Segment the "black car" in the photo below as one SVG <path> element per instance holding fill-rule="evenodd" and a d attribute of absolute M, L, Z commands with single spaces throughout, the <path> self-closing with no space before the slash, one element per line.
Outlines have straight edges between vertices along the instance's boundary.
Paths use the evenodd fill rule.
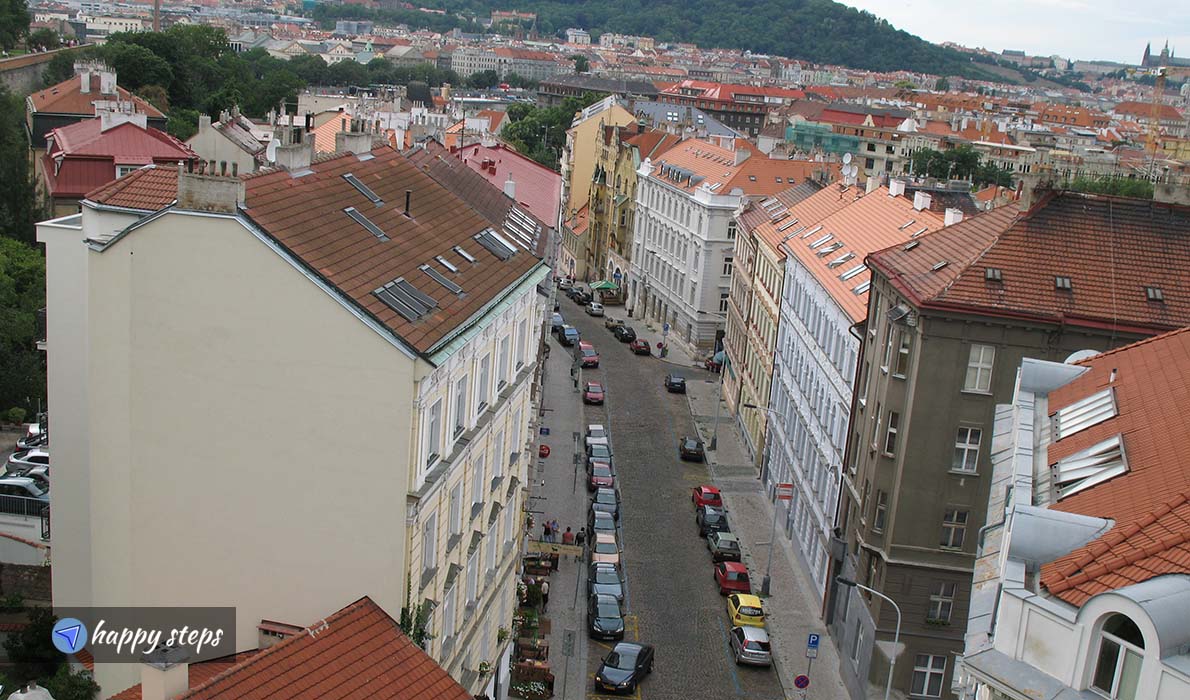
<path fill-rule="evenodd" d="M 705 505 L 699 507 L 696 516 L 696 523 L 699 529 L 699 535 L 704 537 L 713 532 L 731 532 L 725 509 Z"/>
<path fill-rule="evenodd" d="M 619 602 L 614 596 L 607 594 L 596 594 L 589 595 L 588 610 L 588 633 L 590 638 L 617 640 L 623 639 L 624 633 L 624 622 Z"/>
<path fill-rule="evenodd" d="M 686 382 L 684 376 L 673 373 L 665 375 L 664 384 L 667 391 L 671 393 L 677 393 L 686 394 Z"/>
<path fill-rule="evenodd" d="M 594 533 L 603 532 L 608 532 L 615 533 L 616 529 L 615 521 L 608 512 L 596 511 L 593 507 L 588 514 L 588 533 L 589 539 Z"/>
<path fill-rule="evenodd" d="M 687 461 L 703 462 L 705 459 L 705 453 L 703 443 L 696 438 L 690 437 L 684 437 L 680 440 L 679 447 L 680 460 Z"/>
<path fill-rule="evenodd" d="M 593 300 L 593 297 L 590 293 L 580 290 L 571 297 L 579 306 L 585 306 Z"/>
<path fill-rule="evenodd" d="M 633 693 L 644 676 L 652 672 L 654 663 L 654 650 L 651 645 L 620 641 L 602 661 L 594 680 L 596 691 L 606 691 L 616 693 Z"/>
<path fill-rule="evenodd" d="M 633 328 L 625 325 L 621 325 L 612 330 L 617 339 L 624 343 L 629 343 L 636 340 L 637 336 Z"/>
<path fill-rule="evenodd" d="M 589 568 L 588 581 L 588 596 L 599 594 L 609 595 L 622 602 L 624 595 L 623 582 L 619 570 L 615 564 L 607 563 L 592 563 Z"/>
<path fill-rule="evenodd" d="M 591 508 L 597 512 L 605 512 L 611 514 L 613 518 L 618 520 L 619 514 L 620 500 L 618 492 L 611 488 L 601 488 L 596 489 L 594 493 Z"/>

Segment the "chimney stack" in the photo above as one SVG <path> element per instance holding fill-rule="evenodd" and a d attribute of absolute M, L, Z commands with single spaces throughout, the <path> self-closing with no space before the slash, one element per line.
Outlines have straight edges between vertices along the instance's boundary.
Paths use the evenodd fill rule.
<path fill-rule="evenodd" d="M 89 94 L 91 85 L 91 74 L 89 68 L 84 68 L 80 75 L 80 92 L 83 94 Z"/>
<path fill-rule="evenodd" d="M 744 162 L 751 156 L 751 152 L 746 149 L 742 148 L 734 151 L 734 160 L 733 165 L 738 165 Z"/>
<path fill-rule="evenodd" d="M 189 690 L 187 651 L 179 647 L 168 647 L 163 644 L 156 649 L 142 657 L 141 674 L 141 700 L 170 700 Z"/>
<path fill-rule="evenodd" d="M 514 200 L 516 199 L 516 185 L 512 178 L 511 173 L 510 173 L 507 180 L 504 182 L 503 189 L 505 195 Z"/>
<path fill-rule="evenodd" d="M 916 191 L 914 197 L 914 209 L 920 211 L 929 209 L 932 201 L 932 195 L 922 191 Z"/>
<path fill-rule="evenodd" d="M 340 153 L 349 152 L 355 154 L 360 154 L 369 153 L 372 149 L 373 142 L 372 135 L 368 133 L 352 131 L 353 132 L 345 132 L 341 131 L 335 133 L 335 149 L 336 153 Z"/>
<path fill-rule="evenodd" d="M 403 212 L 406 217 L 411 217 L 411 200 L 412 190 L 405 190 L 405 203 L 404 212 Z"/>
<path fill-rule="evenodd" d="M 902 179 L 897 179 L 895 178 L 889 181 L 889 192 L 890 196 L 896 197 L 904 195 L 906 182 Z"/>
<path fill-rule="evenodd" d="M 875 176 L 867 178 L 865 185 L 865 194 L 869 194 L 879 188 L 880 184 L 880 178 Z"/>
<path fill-rule="evenodd" d="M 245 199 L 245 189 L 243 181 L 234 176 L 218 176 L 216 167 L 209 168 L 210 172 L 206 174 L 189 172 L 184 167 L 180 167 L 178 175 L 178 209 L 231 214 L 236 212 L 238 207 Z M 226 172 L 226 163 L 222 166 Z"/>
<path fill-rule="evenodd" d="M 962 221 L 964 216 L 962 210 L 957 208 L 948 208 L 945 210 L 944 221 L 944 225 L 948 227 L 954 224 L 956 224 Z"/>
<path fill-rule="evenodd" d="M 276 165 L 291 171 L 301 170 L 310 166 L 313 158 L 313 149 L 314 143 L 313 139 L 308 139 L 304 142 L 284 145 L 276 147 Z"/>

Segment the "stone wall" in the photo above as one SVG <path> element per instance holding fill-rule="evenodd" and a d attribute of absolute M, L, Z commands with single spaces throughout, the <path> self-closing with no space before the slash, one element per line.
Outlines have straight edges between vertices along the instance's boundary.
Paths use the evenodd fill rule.
<path fill-rule="evenodd" d="M 19 595 L 27 601 L 52 601 L 52 570 L 50 566 L 25 565 L 20 564 L 2 563 L 0 567 L 0 595 L 4 596 Z"/>

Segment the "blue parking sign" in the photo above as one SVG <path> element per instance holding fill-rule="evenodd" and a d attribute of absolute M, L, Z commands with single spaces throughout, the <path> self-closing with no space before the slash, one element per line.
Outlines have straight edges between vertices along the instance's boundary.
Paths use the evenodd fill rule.
<path fill-rule="evenodd" d="M 808 635 L 807 646 L 808 649 L 818 649 L 820 641 L 820 635 L 812 633 Z"/>

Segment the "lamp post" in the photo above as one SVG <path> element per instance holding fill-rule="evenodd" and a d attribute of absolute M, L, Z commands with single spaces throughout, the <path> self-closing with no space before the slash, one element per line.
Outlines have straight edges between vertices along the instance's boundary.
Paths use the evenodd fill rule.
<path fill-rule="evenodd" d="M 774 501 L 773 508 L 773 513 L 765 574 L 762 580 L 760 595 L 766 596 L 770 595 L 771 570 L 775 540 L 775 528 L 777 520 L 777 507 Z M 771 409 L 753 404 L 743 404 L 743 408 L 751 409 L 765 412 L 767 414 L 777 416 L 778 420 L 783 420 L 779 413 Z M 766 467 L 771 460 L 772 440 L 768 440 L 765 445 L 766 453 Z"/>
<path fill-rule="evenodd" d="M 893 647 L 889 656 L 889 669 L 884 696 L 884 700 L 888 700 L 890 692 L 894 669 L 896 656 L 898 652 L 899 640 L 899 633 L 901 625 L 901 612 L 899 606 L 890 598 L 876 590 L 841 576 L 836 576 L 835 581 L 840 585 L 857 588 L 875 595 L 890 603 L 894 607 L 897 617 L 897 622 L 894 636 Z"/>

